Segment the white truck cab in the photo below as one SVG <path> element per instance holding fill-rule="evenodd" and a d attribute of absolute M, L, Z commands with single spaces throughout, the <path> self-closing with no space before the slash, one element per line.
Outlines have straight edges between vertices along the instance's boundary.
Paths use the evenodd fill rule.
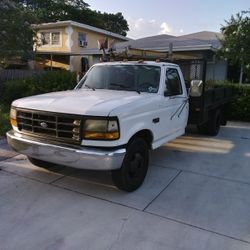
<path fill-rule="evenodd" d="M 140 62 L 113 62 L 96 64 L 92 67 L 78 84 L 74 90 L 44 94 L 20 99 L 13 102 L 10 116 L 13 129 L 7 133 L 7 138 L 10 145 L 17 151 L 28 156 L 31 162 L 40 166 L 46 162 L 84 169 L 105 170 L 111 170 L 114 183 L 118 188 L 127 191 L 132 191 L 136 189 L 142 184 L 147 172 L 148 167 L 149 151 L 155 149 L 165 143 L 183 134 L 187 125 L 189 108 L 188 95 L 182 73 L 178 65 L 160 62 L 138 61 Z"/>

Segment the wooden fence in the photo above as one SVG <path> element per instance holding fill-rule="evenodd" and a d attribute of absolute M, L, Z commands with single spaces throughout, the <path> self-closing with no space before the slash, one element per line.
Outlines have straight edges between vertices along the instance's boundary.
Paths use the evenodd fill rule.
<path fill-rule="evenodd" d="M 3 93 L 4 83 L 11 80 L 24 79 L 30 78 L 31 77 L 35 75 L 40 75 L 46 73 L 46 71 L 38 70 L 28 70 L 10 69 L 6 70 L 2 69 L 0 69 L 0 103 L 1 101 L 2 95 Z"/>
<path fill-rule="evenodd" d="M 38 74 L 43 74 L 47 71 L 39 70 L 27 70 L 11 69 L 7 70 L 3 69 L 0 69 L 0 84 L 5 82 L 7 81 L 19 79 L 26 79 Z"/>

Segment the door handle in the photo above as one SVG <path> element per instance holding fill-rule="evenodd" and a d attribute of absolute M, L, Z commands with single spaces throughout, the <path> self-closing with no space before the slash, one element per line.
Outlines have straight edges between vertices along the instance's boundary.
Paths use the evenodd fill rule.
<path fill-rule="evenodd" d="M 153 123 L 159 123 L 160 119 L 158 116 L 157 118 L 155 118 L 153 119 Z"/>

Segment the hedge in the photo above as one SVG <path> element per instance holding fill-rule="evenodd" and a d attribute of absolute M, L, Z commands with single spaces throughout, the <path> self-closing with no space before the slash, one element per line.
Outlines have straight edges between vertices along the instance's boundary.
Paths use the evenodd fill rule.
<path fill-rule="evenodd" d="M 71 72 L 65 71 L 48 71 L 41 75 L 37 75 L 25 80 L 16 80 L 5 82 L 1 89 L 0 98 L 0 136 L 3 136 L 10 128 L 9 120 L 9 116 L 10 104 L 15 100 L 24 97 L 33 95 L 46 93 L 55 91 L 59 91 L 73 89 L 76 85 L 76 74 Z"/>
<path fill-rule="evenodd" d="M 237 93 L 236 97 L 233 102 L 228 113 L 227 112 L 228 120 L 242 121 L 249 122 L 250 122 L 250 85 L 243 85 L 228 83 L 215 83 L 213 87 L 229 86 L 233 88 L 233 93 Z"/>
<path fill-rule="evenodd" d="M 9 121 L 9 108 L 5 107 L 2 105 L 0 105 L 0 137 L 4 135 L 11 127 Z"/>
<path fill-rule="evenodd" d="M 56 91 L 60 91 L 64 90 L 73 89 L 76 84 L 76 74 L 68 71 L 49 71 L 44 74 L 34 76 L 31 78 L 23 80 L 15 80 L 6 82 L 3 87 L 2 95 L 0 104 L 9 105 L 16 99 L 28 96 Z"/>

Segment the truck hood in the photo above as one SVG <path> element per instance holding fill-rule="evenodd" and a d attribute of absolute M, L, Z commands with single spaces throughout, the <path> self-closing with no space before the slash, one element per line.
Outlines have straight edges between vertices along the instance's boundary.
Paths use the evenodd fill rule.
<path fill-rule="evenodd" d="M 142 99 L 147 99 L 154 95 L 154 94 L 143 93 L 139 94 L 136 92 L 128 91 L 106 90 L 96 89 L 95 91 L 88 89 L 83 89 L 79 90 L 74 90 L 68 91 L 56 92 L 28 97 L 16 100 L 12 104 L 14 107 L 21 108 L 62 113 L 83 115 L 100 116 L 108 116 L 113 109 L 119 108 L 124 105 L 132 103 L 137 102 Z"/>

